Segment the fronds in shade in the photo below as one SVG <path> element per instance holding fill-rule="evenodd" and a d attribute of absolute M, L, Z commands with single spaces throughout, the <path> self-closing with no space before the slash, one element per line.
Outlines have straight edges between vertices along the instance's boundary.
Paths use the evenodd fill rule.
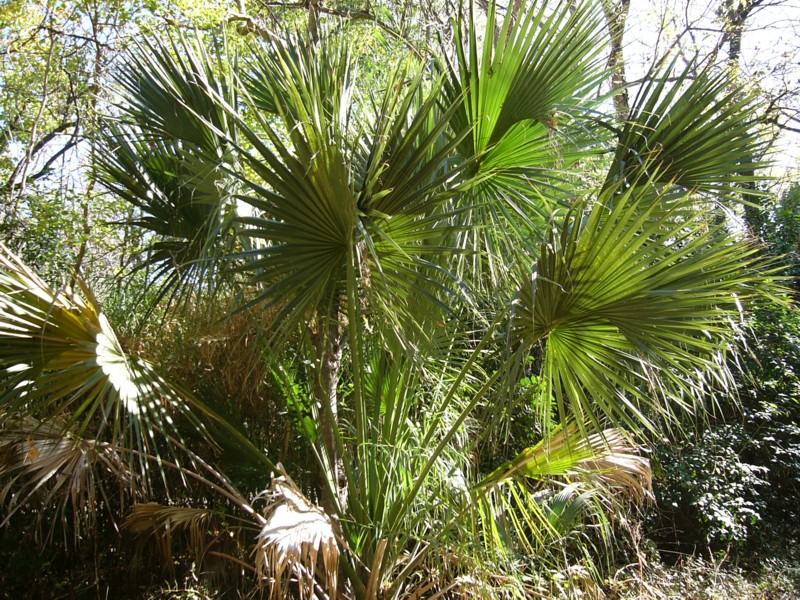
<path fill-rule="evenodd" d="M 326 590 L 330 598 L 336 598 L 340 550 L 331 520 L 321 509 L 311 503 L 278 464 L 281 475 L 273 478 L 270 491 L 271 499 L 270 507 L 271 513 L 258 538 L 255 561 L 260 582 L 269 584 L 272 598 L 287 597 L 290 581 L 294 578 L 298 583 L 301 598 L 317 598 L 317 587 Z M 317 570 L 318 558 L 322 559 L 323 572 Z"/>
<path fill-rule="evenodd" d="M 0 490 L 0 504 L 5 510 L 5 516 L 0 526 L 5 526 L 17 510 L 34 499 L 38 505 L 49 509 L 40 511 L 38 519 L 40 523 L 49 518 L 51 526 L 47 538 L 52 538 L 58 523 L 70 523 L 76 543 L 95 526 L 98 509 L 103 505 L 110 514 L 117 502 L 123 504 L 126 497 L 134 499 L 142 495 L 138 479 L 119 452 L 108 443 L 65 434 L 63 425 L 39 421 L 31 417 L 9 421 L 4 418 L 0 436 L 0 477 L 8 478 L 9 483 Z M 58 509 L 50 514 L 49 507 L 54 504 Z M 67 528 L 63 532 L 66 539 Z"/>
<path fill-rule="evenodd" d="M 129 516 L 125 519 L 122 529 L 133 541 L 140 550 L 149 542 L 154 542 L 162 563 L 168 566 L 174 565 L 173 549 L 179 536 L 185 536 L 189 548 L 194 551 L 197 564 L 200 566 L 210 544 L 209 532 L 213 524 L 214 512 L 210 510 L 181 506 L 166 506 L 153 502 L 135 505 Z"/>
<path fill-rule="evenodd" d="M 758 257 L 757 249 L 720 226 L 710 229 L 704 215 L 691 208 L 692 199 L 653 195 L 653 191 L 638 184 L 618 194 L 619 186 L 605 191 L 593 205 L 578 204 L 542 248 L 539 259 L 518 292 L 512 323 L 512 341 L 526 349 L 539 344 L 543 351 L 542 377 L 545 385 L 540 404 L 544 421 L 557 411 L 562 422 L 571 414 L 579 422 L 599 422 L 603 414 L 615 423 L 629 428 L 652 427 L 653 420 L 703 409 L 695 404 L 712 392 L 732 392 L 732 378 L 726 357 L 735 351 L 744 306 L 762 300 L 778 276 Z"/>
<path fill-rule="evenodd" d="M 228 50 L 218 45 L 213 59 L 199 36 L 194 41 L 183 37 L 163 44 L 145 42 L 129 56 L 130 66 L 116 72 L 117 91 L 122 94 L 117 117 L 106 119 L 106 134 L 100 137 L 94 159 L 101 184 L 137 209 L 132 218 L 132 224 L 156 235 L 140 254 L 140 268 L 152 269 L 150 280 L 161 287 L 157 300 L 166 295 L 170 298 L 195 285 L 209 287 L 220 284 L 223 271 L 220 258 L 238 251 L 233 218 L 236 213 L 237 161 L 232 144 L 236 137 L 229 117 L 216 101 L 215 95 L 234 105 L 236 96 L 230 71 L 222 66 Z"/>

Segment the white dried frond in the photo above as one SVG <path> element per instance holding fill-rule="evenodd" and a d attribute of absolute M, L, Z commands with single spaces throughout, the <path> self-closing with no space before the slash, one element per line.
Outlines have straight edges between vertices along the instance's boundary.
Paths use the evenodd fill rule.
<path fill-rule="evenodd" d="M 329 597 L 336 597 L 338 565 L 340 552 L 331 520 L 321 509 L 307 500 L 300 490 L 289 477 L 285 475 L 273 478 L 270 493 L 272 500 L 270 504 L 271 512 L 258 537 L 259 542 L 256 552 L 256 567 L 260 580 L 271 584 L 271 598 L 285 598 L 292 578 L 297 581 L 301 598 L 315 597 L 315 586 L 326 589 Z M 321 558 L 322 572 L 316 569 Z M 315 578 L 320 580 L 322 584 L 315 583 Z"/>
<path fill-rule="evenodd" d="M 0 503 L 5 513 L 2 524 L 7 523 L 11 516 L 28 501 L 37 496 L 43 506 L 55 501 L 59 508 L 53 515 L 42 513 L 43 520 L 51 520 L 52 524 L 66 523 L 68 510 L 71 514 L 77 540 L 84 529 L 94 527 L 95 514 L 98 507 L 108 505 L 99 497 L 107 495 L 103 487 L 113 481 L 119 489 L 135 497 L 138 493 L 138 482 L 128 465 L 111 444 L 77 436 L 65 431 L 63 425 L 38 421 L 29 417 L 18 421 L 6 421 L 0 428 L 0 476 L 9 476 L 15 484 L 0 489 Z"/>
<path fill-rule="evenodd" d="M 605 450 L 594 457 L 581 462 L 579 470 L 620 498 L 629 499 L 639 503 L 652 498 L 652 473 L 649 460 L 638 452 L 618 429 L 609 428 L 598 434 L 590 435 L 588 441 L 591 445 Z"/>

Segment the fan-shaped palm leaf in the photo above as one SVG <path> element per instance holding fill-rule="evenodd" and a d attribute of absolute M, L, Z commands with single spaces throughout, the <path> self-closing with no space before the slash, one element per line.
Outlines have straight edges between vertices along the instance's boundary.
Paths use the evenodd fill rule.
<path fill-rule="evenodd" d="M 385 317 L 401 315 L 409 290 L 435 284 L 428 256 L 451 251 L 437 243 L 449 226 L 443 202 L 457 190 L 453 183 L 464 166 L 450 168 L 448 160 L 459 137 L 448 133 L 450 110 L 439 111 L 437 85 L 429 91 L 422 71 L 402 64 L 392 71 L 377 102 L 371 107 L 356 95 L 354 66 L 341 39 L 332 31 L 311 45 L 301 38 L 272 39 L 268 48 L 258 51 L 246 84 L 257 106 L 260 97 L 272 97 L 282 122 L 278 127 L 271 116 L 260 115 L 257 128 L 240 120 L 240 128 L 253 150 L 243 155 L 254 175 L 243 182 L 252 192 L 241 196 L 258 214 L 242 219 L 248 236 L 264 242 L 247 255 L 244 267 L 262 287 L 261 299 L 281 299 L 281 312 L 277 322 L 287 327 L 306 317 L 309 310 L 335 315 L 335 305 L 348 286 L 348 276 L 359 284 L 348 291 L 349 302 L 355 302 L 354 294 L 373 294 L 376 307 L 392 304 Z M 333 57 L 321 72 L 320 54 Z"/>
<path fill-rule="evenodd" d="M 651 472 L 648 460 L 640 455 L 620 430 L 612 428 L 586 435 L 581 432 L 587 430 L 586 423 L 582 427 L 572 423 L 557 428 L 535 446 L 523 450 L 512 460 L 496 469 L 477 485 L 477 489 L 498 484 L 511 478 L 527 477 L 545 483 L 562 477 L 569 483 L 577 481 L 589 481 L 596 486 L 600 482 L 609 492 L 614 491 L 627 498 L 642 501 L 649 495 L 651 488 Z"/>
<path fill-rule="evenodd" d="M 87 287 L 82 288 L 88 301 L 67 290 L 53 291 L 34 273 L 4 246 L 0 246 L 0 402 L 3 410 L 3 423 L 13 423 L 28 415 L 54 423 L 60 418 L 66 434 L 81 439 L 85 437 L 108 443 L 129 462 L 144 486 L 148 486 L 151 460 L 158 462 L 165 449 L 179 465 L 179 447 L 185 445 L 181 427 L 216 447 L 198 416 L 203 415 L 223 429 L 259 462 L 271 464 L 236 428 L 181 388 L 166 381 L 151 364 L 124 351 L 107 319 L 98 309 Z"/>
<path fill-rule="evenodd" d="M 732 87 L 726 73 L 713 73 L 709 67 L 694 77 L 695 65 L 690 65 L 681 73 L 674 77 L 675 66 L 674 62 L 661 73 L 651 73 L 634 100 L 629 118 L 619 133 L 617 148 L 605 187 L 614 187 L 622 179 L 629 184 L 655 182 L 666 185 L 676 185 L 691 191 L 700 191 L 718 194 L 718 198 L 730 198 L 740 184 L 757 181 L 753 171 L 763 166 L 762 158 L 766 149 L 765 140 L 759 135 L 757 94 L 742 88 Z"/>
<path fill-rule="evenodd" d="M 562 421 L 569 413 L 584 421 L 605 413 L 614 422 L 636 427 L 651 424 L 652 419 L 684 410 L 692 412 L 704 394 L 722 389 L 730 392 L 732 381 L 725 356 L 735 350 L 736 332 L 743 304 L 763 298 L 764 286 L 774 280 L 774 273 L 760 272 L 756 249 L 721 227 L 710 230 L 703 216 L 691 210 L 691 198 L 669 198 L 636 185 L 621 194 L 607 189 L 586 215 L 578 205 L 542 249 L 534 270 L 521 287 L 513 321 L 513 339 L 527 348 L 540 343 L 544 353 L 543 376 L 547 386 L 541 400 L 543 418 L 550 414 L 554 398 Z"/>
<path fill-rule="evenodd" d="M 592 106 L 592 92 L 605 74 L 598 54 L 602 44 L 601 16 L 593 3 L 535 2 L 525 5 L 517 19 L 508 15 L 496 37 L 497 3 L 491 2 L 485 31 L 471 12 L 468 22 L 456 25 L 457 65 L 449 67 L 445 92 L 452 100 L 463 95 L 462 107 L 455 115 L 454 124 L 471 132 L 458 147 L 462 157 L 476 156 L 475 168 L 482 174 L 480 187 L 458 197 L 458 207 L 470 207 L 461 218 L 456 244 L 469 252 L 455 268 L 461 278 L 489 289 L 501 285 L 503 271 L 518 258 L 519 249 L 532 249 L 531 242 L 539 239 L 557 204 L 569 202 L 573 186 L 568 170 L 578 160 L 587 158 L 599 139 L 573 126 L 578 122 L 587 123 L 585 116 Z M 466 41 L 460 32 L 466 27 Z"/>
<path fill-rule="evenodd" d="M 535 135 L 521 135 L 517 127 L 536 124 L 554 126 L 559 113 L 580 112 L 590 91 L 599 84 L 603 71 L 598 68 L 603 39 L 601 16 L 596 6 L 588 3 L 557 3 L 534 2 L 526 6 L 518 18 L 506 18 L 498 35 L 495 39 L 496 3 L 492 1 L 487 11 L 488 21 L 484 30 L 471 13 L 467 23 L 468 37 L 465 44 L 460 28 L 455 28 L 458 57 L 457 66 L 451 67 L 448 91 L 455 98 L 464 94 L 465 100 L 461 115 L 463 129 L 472 129 L 473 134 L 460 145 L 463 156 L 486 155 L 487 162 L 495 151 L 505 156 L 496 163 L 515 167 L 538 167 L 541 163 L 541 139 Z M 515 138 L 516 144 L 500 142 L 509 135 Z M 526 149 L 532 149 L 534 161 L 525 155 Z M 478 40 L 485 34 L 482 48 Z"/>
<path fill-rule="evenodd" d="M 650 494 L 650 462 L 638 453 L 619 430 L 611 428 L 589 435 L 582 434 L 591 426 L 572 423 L 558 428 L 536 445 L 525 449 L 474 485 L 471 491 L 471 501 L 457 520 L 470 524 L 475 536 L 484 541 L 481 551 L 490 550 L 498 556 L 509 558 L 516 552 L 535 555 L 545 562 L 559 563 L 561 559 L 554 550 L 558 543 L 578 530 L 588 516 L 596 524 L 602 537 L 610 536 L 608 513 L 615 511 L 624 500 L 641 501 Z"/>
<path fill-rule="evenodd" d="M 231 104 L 235 104 L 236 93 L 227 64 L 227 50 L 217 45 L 214 62 L 204 48 L 204 40 L 180 38 L 168 44 L 145 43 L 130 55 L 128 67 L 117 72 L 117 87 L 122 97 L 116 117 L 107 119 L 107 135 L 100 138 L 95 158 L 101 182 L 106 188 L 138 209 L 132 224 L 156 235 L 144 252 L 141 268 L 155 267 L 152 280 L 162 286 L 162 294 L 176 294 L 194 284 L 207 285 L 220 282 L 220 255 L 230 256 L 237 248 L 232 218 L 236 213 L 236 179 L 231 173 L 237 169 L 236 157 L 228 140 L 236 138 L 229 117 L 207 93 L 210 88 Z"/>

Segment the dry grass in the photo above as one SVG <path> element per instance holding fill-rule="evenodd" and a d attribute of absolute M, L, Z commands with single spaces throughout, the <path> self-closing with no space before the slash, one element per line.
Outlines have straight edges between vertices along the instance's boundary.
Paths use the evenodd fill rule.
<path fill-rule="evenodd" d="M 643 567 L 633 564 L 618 571 L 607 583 L 609 591 L 607 598 L 617 600 L 790 600 L 800 597 L 797 574 L 792 577 L 787 568 L 765 571 L 755 576 L 749 576 L 739 569 L 727 565 L 724 561 L 706 560 L 688 555 L 673 566 L 666 566 L 660 563 L 653 563 Z"/>
<path fill-rule="evenodd" d="M 267 448 L 269 456 L 277 461 L 286 459 L 285 453 L 292 427 L 287 417 L 285 400 L 273 389 L 272 376 L 265 352 L 266 341 L 264 336 L 275 310 L 256 307 L 233 314 L 238 306 L 221 301 L 216 301 L 182 308 L 183 312 L 164 319 L 157 331 L 149 331 L 145 339 L 131 340 L 143 354 L 153 358 L 154 362 L 167 368 L 173 379 L 189 386 L 195 395 L 231 416 L 233 421 L 246 423 L 252 441 L 259 447 Z"/>

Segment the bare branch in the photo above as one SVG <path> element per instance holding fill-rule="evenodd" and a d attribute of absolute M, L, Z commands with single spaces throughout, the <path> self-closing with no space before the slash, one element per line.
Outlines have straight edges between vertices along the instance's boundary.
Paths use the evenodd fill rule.
<path fill-rule="evenodd" d="M 76 145 L 79 130 L 77 121 L 63 122 L 30 146 L 29 151 L 18 163 L 4 185 L 0 189 L 0 193 L 4 194 L 8 193 L 12 194 L 16 191 L 22 192 L 26 184 L 34 182 L 47 174 L 51 165 L 68 150 Z M 28 175 L 27 171 L 33 159 L 37 155 L 50 143 L 66 131 L 75 128 L 69 141 L 51 157 L 47 160 L 42 168 L 36 173 Z"/>

